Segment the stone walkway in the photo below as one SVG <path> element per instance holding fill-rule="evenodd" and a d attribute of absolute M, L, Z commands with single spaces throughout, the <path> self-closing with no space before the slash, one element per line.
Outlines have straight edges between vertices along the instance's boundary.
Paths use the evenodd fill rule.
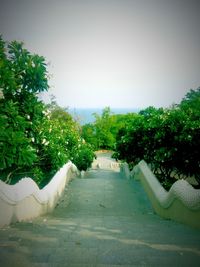
<path fill-rule="evenodd" d="M 53 213 L 36 219 L 30 222 L 22 223 L 18 223 L 11 226 L 0 229 L 0 267 L 9 267 L 38 266 L 45 267 L 49 266 L 86 267 L 94 266 L 98 267 L 143 266 L 200 266 L 200 231 L 188 227 L 168 220 L 164 220 L 158 216 L 154 214 L 149 202 L 139 182 L 132 180 L 126 180 L 116 171 L 97 169 L 88 171 L 84 179 L 77 178 L 71 182 L 69 186 L 65 189 L 65 194 L 57 207 Z"/>

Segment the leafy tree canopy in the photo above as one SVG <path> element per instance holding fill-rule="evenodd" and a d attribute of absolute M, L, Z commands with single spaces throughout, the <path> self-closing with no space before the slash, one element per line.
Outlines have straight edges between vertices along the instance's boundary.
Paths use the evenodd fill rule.
<path fill-rule="evenodd" d="M 193 175 L 200 184 L 200 140 L 200 87 L 195 90 L 190 90 L 183 100 L 181 101 L 180 105 L 175 105 L 171 108 L 167 109 L 157 109 L 153 107 L 149 107 L 139 112 L 139 115 L 134 118 L 129 127 L 122 131 L 118 131 L 115 157 L 125 160 L 132 166 L 133 166 L 143 159 L 151 165 L 151 168 L 166 188 L 168 189 L 177 178 L 185 178 Z"/>
<path fill-rule="evenodd" d="M 23 43 L 14 41 L 6 44 L 0 36 L 0 155 L 1 153 L 0 164 L 1 178 L 7 182 L 15 182 L 26 174 L 35 179 L 38 183 L 43 184 L 47 182 L 58 169 L 69 160 L 75 162 L 80 170 L 85 170 L 91 165 L 94 155 L 91 146 L 85 143 L 80 134 L 80 127 L 66 110 L 58 106 L 54 98 L 49 105 L 45 106 L 38 98 L 38 93 L 48 90 L 48 74 L 44 57 L 33 55 L 23 47 Z"/>

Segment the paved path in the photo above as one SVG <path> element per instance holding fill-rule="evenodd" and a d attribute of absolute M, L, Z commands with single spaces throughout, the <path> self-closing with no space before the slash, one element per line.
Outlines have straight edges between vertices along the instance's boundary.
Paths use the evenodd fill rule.
<path fill-rule="evenodd" d="M 0 267 L 9 267 L 38 266 L 45 267 L 49 266 L 86 267 L 95 266 L 100 267 L 111 266 L 109 267 L 132 266 L 200 266 L 200 232 L 188 227 L 168 220 L 164 220 L 154 214 L 146 196 L 139 182 L 131 180 L 128 181 L 121 177 L 119 172 L 99 169 L 89 171 L 86 175 L 84 179 L 74 179 L 67 188 L 64 196 L 60 203 L 52 214 L 41 217 L 31 222 L 22 223 L 18 223 L 0 230 Z"/>

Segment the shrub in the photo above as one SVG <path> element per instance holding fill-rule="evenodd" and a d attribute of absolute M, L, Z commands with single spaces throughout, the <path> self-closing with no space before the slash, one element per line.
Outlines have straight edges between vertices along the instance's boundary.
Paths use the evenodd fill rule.
<path fill-rule="evenodd" d="M 95 156 L 95 155 L 90 145 L 87 144 L 83 142 L 78 145 L 78 146 L 73 149 L 72 154 L 72 162 L 77 166 L 80 171 L 82 170 L 86 171 L 89 167 L 90 168 L 92 163 Z"/>
<path fill-rule="evenodd" d="M 200 176 L 199 172 L 200 166 L 200 118 L 200 87 L 196 90 L 191 90 L 182 101 L 180 105 L 176 105 L 168 109 L 158 109 L 151 107 L 141 111 L 132 122 L 131 126 L 119 132 L 117 138 L 116 152 L 115 156 L 120 159 L 126 160 L 129 164 L 134 165 L 143 159 L 149 163 L 153 171 L 160 180 L 163 185 L 168 189 L 176 178 L 185 178 L 189 176 L 194 176 L 199 183 L 200 181 Z"/>

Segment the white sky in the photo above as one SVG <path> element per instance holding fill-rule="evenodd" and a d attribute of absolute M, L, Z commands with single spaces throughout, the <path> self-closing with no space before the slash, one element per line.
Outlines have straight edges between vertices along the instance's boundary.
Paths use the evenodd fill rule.
<path fill-rule="evenodd" d="M 190 88 L 196 89 L 200 84 L 200 1 L 196 0 L 105 0 L 54 0 L 12 0 L 0 0 L 0 32 L 5 40 L 15 40 L 24 41 L 26 49 L 45 57 L 47 61 L 51 63 L 48 69 L 51 75 L 49 83 L 51 87 L 50 94 L 54 94 L 60 106 L 79 107 L 121 107 L 142 108 L 152 105 L 158 107 L 162 106 L 166 107 L 174 103 L 178 103 Z"/>

